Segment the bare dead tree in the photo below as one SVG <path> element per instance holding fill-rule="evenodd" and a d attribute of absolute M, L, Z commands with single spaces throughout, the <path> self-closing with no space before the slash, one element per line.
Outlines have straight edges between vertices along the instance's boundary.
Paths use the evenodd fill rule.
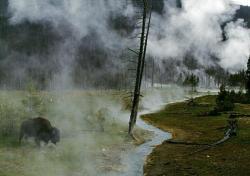
<path fill-rule="evenodd" d="M 152 11 L 152 5 L 149 13 L 149 19 L 147 28 L 145 41 L 143 55 L 142 62 L 142 66 L 140 76 L 140 81 L 139 86 L 140 84 L 140 90 L 141 88 L 141 87 L 143 75 L 144 70 L 145 66 L 146 55 L 147 47 L 148 39 L 150 28 L 151 23 Z"/>
<path fill-rule="evenodd" d="M 130 118 L 129 125 L 129 135 L 133 136 L 133 130 L 136 123 L 139 105 L 140 98 L 141 92 L 141 88 L 143 73 L 144 68 L 145 64 L 145 60 L 146 54 L 147 43 L 149 32 L 151 19 L 151 15 L 152 9 L 150 9 L 150 15 L 148 24 L 147 28 L 147 32 L 146 29 L 147 14 L 148 8 L 148 4 L 147 0 L 143 0 L 143 6 L 142 25 L 140 41 L 140 47 L 138 55 L 138 59 L 136 72 L 136 76 L 135 89 L 134 89 L 132 105 Z"/>

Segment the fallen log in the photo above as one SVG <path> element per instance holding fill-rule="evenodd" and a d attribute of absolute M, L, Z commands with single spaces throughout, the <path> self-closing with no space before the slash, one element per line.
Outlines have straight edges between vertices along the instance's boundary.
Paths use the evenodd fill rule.
<path fill-rule="evenodd" d="M 250 117 L 250 114 L 245 114 L 234 112 L 233 114 L 232 112 L 230 113 L 224 112 L 224 114 L 230 114 L 230 117 L 228 118 L 237 118 L 246 117 Z"/>
<path fill-rule="evenodd" d="M 228 124 L 228 129 L 225 133 L 224 137 L 220 140 L 219 140 L 214 143 L 213 143 L 202 149 L 200 149 L 196 151 L 189 154 L 187 155 L 191 156 L 189 155 L 194 155 L 194 154 L 208 150 L 225 142 L 231 138 L 232 136 L 236 136 L 237 134 L 237 130 L 238 126 L 237 123 L 237 119 L 233 118 L 235 117 L 230 115 L 229 117 Z"/>
<path fill-rule="evenodd" d="M 170 144 L 183 145 L 204 145 L 208 146 L 210 144 L 207 144 L 203 143 L 205 144 L 193 142 L 178 141 L 169 140 L 170 141 L 166 141 L 164 142 Z"/>

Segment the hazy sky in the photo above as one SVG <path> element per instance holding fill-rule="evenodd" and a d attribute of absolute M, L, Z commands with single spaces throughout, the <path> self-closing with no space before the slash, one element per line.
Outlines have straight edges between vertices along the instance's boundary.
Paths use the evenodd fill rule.
<path fill-rule="evenodd" d="M 234 2 L 238 4 L 246 5 L 250 6 L 250 0 L 231 0 Z"/>

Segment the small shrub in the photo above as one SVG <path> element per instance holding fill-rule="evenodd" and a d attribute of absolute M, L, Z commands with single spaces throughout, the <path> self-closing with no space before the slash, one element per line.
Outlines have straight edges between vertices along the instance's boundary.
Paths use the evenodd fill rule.
<path fill-rule="evenodd" d="M 44 95 L 36 89 L 33 85 L 30 85 L 27 89 L 27 93 L 25 97 L 22 101 L 22 103 L 29 117 L 40 116 L 42 116 L 47 113 L 48 109 L 48 106 L 50 102 L 46 96 L 42 96 Z"/>
<path fill-rule="evenodd" d="M 224 85 L 223 85 L 220 87 L 220 91 L 217 97 L 216 102 L 217 107 L 218 111 L 232 111 L 234 108 L 235 107 L 234 104 L 232 97 L 230 97 L 230 93 L 227 91 L 226 90 Z"/>
<path fill-rule="evenodd" d="M 132 96 L 132 94 L 130 98 L 130 96 L 126 97 L 122 97 L 121 100 L 122 106 L 122 110 L 131 110 L 133 102 L 132 97 L 131 99 Z M 143 109 L 143 107 L 140 103 L 139 105 L 139 110 L 142 109 Z M 141 98 L 140 96 L 140 100 L 141 102 Z"/>
<path fill-rule="evenodd" d="M 208 116 L 219 116 L 220 114 L 220 113 L 217 107 L 216 107 L 208 113 Z"/>

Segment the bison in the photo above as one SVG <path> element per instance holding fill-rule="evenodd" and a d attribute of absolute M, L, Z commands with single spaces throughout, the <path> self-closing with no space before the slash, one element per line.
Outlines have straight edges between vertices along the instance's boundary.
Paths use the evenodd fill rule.
<path fill-rule="evenodd" d="M 21 125 L 19 139 L 19 143 L 21 144 L 22 139 L 25 138 L 33 137 L 34 138 L 37 145 L 40 146 L 40 142 L 43 141 L 46 145 L 50 141 L 54 144 L 55 144 L 60 141 L 60 131 L 56 128 L 52 126 L 50 122 L 47 119 L 40 117 L 36 118 L 30 119 L 24 121 Z"/>

